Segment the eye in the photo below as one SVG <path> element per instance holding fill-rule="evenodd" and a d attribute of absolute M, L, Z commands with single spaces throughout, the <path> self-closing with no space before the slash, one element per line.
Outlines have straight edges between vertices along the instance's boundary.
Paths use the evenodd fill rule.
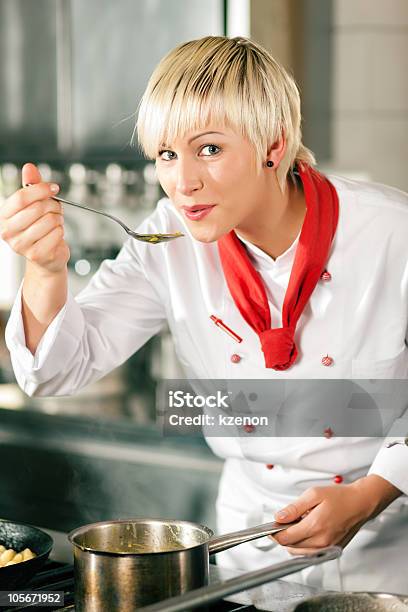
<path fill-rule="evenodd" d="M 158 157 L 163 160 L 166 161 L 171 161 L 174 159 L 175 159 L 176 154 L 173 152 L 169 150 L 160 150 L 158 154 Z"/>
<path fill-rule="evenodd" d="M 202 153 L 206 150 L 208 150 L 208 153 L 205 153 L 204 156 L 213 156 L 219 153 L 221 150 L 219 146 L 212 144 L 208 144 L 210 145 L 206 145 L 201 149 L 201 153 Z"/>

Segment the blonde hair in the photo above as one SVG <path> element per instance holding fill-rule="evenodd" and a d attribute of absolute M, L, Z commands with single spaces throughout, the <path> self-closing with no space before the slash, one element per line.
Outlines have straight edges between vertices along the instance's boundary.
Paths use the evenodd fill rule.
<path fill-rule="evenodd" d="M 170 143 L 176 138 L 204 127 L 212 121 L 229 127 L 249 140 L 255 148 L 257 162 L 261 168 L 268 150 L 283 134 L 286 139 L 286 150 L 277 170 L 277 176 L 281 190 L 285 190 L 288 173 L 293 178 L 292 171 L 297 161 L 315 165 L 314 154 L 301 143 L 301 117 L 299 92 L 293 78 L 259 44 L 242 37 L 209 36 L 179 45 L 171 51 L 159 62 L 152 75 L 140 103 L 136 127 L 139 144 L 142 151 L 148 158 L 155 159 L 162 143 Z"/>

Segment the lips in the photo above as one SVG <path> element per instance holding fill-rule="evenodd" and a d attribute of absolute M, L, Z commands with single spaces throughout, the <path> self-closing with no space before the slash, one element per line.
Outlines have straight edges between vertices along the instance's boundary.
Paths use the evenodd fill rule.
<path fill-rule="evenodd" d="M 182 206 L 182 209 L 186 217 L 191 220 L 198 221 L 202 219 L 208 215 L 215 206 L 216 205 L 210 204 L 198 204 L 191 206 Z"/>

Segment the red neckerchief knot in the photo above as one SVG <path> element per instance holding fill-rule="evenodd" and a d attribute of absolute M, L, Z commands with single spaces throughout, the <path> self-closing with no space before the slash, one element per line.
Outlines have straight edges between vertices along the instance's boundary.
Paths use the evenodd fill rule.
<path fill-rule="evenodd" d="M 337 226 L 339 209 L 337 192 L 328 179 L 309 166 L 298 163 L 298 172 L 303 185 L 306 205 L 306 212 L 282 309 L 282 328 L 271 328 L 271 316 L 265 287 L 261 276 L 253 266 L 245 247 L 233 231 L 218 240 L 218 247 L 225 278 L 231 294 L 238 309 L 245 320 L 259 336 L 265 359 L 265 367 L 277 370 L 286 370 L 295 362 L 298 352 L 295 342 L 296 325 L 325 267 Z"/>
<path fill-rule="evenodd" d="M 259 333 L 262 350 L 264 354 L 266 368 L 271 368 L 277 370 L 286 370 L 295 360 L 298 353 L 294 340 L 294 332 L 293 328 L 285 327 L 266 330 Z"/>

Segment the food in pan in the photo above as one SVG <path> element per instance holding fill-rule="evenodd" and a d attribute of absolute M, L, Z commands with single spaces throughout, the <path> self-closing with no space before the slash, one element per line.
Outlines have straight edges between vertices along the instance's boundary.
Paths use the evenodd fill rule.
<path fill-rule="evenodd" d="M 4 546 L 0 544 L 0 567 L 4 567 L 22 562 L 36 557 L 36 554 L 28 548 L 25 549 L 18 554 L 14 549 L 8 549 Z"/>

